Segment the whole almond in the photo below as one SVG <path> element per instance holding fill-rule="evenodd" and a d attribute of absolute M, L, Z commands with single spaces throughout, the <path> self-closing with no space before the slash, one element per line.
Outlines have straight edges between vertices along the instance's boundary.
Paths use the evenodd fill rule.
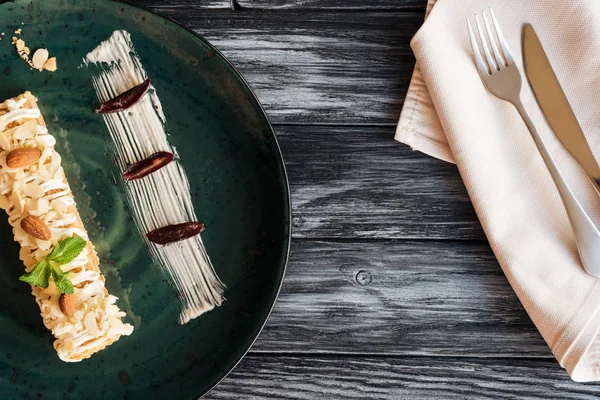
<path fill-rule="evenodd" d="M 178 224 L 171 225 L 156 229 L 146 234 L 148 240 L 154 243 L 163 245 L 166 244 L 176 242 L 190 238 L 199 234 L 205 230 L 205 225 L 200 222 L 187 222 Z"/>
<path fill-rule="evenodd" d="M 9 152 L 6 158 L 6 162 L 8 167 L 13 168 L 24 168 L 29 166 L 33 164 L 40 159 L 41 155 L 42 154 L 40 150 L 33 148 L 18 148 Z"/>
<path fill-rule="evenodd" d="M 140 101 L 149 88 L 151 83 L 150 78 L 147 78 L 146 80 L 114 98 L 102 104 L 95 109 L 95 113 L 101 114 L 112 113 L 126 110 Z"/>
<path fill-rule="evenodd" d="M 74 294 L 62 294 L 59 299 L 59 305 L 61 310 L 64 315 L 68 317 L 72 317 L 74 315 L 76 303 L 76 298 Z"/>
<path fill-rule="evenodd" d="M 47 226 L 40 218 L 29 215 L 22 220 L 20 225 L 23 230 L 30 235 L 38 239 L 47 241 L 51 239 L 52 235 L 50 230 Z"/>
<path fill-rule="evenodd" d="M 123 180 L 128 181 L 140 179 L 154 172 L 168 164 L 174 159 L 174 155 L 172 153 L 164 151 L 160 151 L 151 155 L 145 159 L 139 161 L 131 165 L 123 172 L 122 176 Z"/>

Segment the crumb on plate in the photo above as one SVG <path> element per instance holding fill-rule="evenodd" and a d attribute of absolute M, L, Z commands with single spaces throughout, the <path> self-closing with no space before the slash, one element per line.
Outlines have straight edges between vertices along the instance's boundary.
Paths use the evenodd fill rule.
<path fill-rule="evenodd" d="M 56 57 L 49 57 L 43 65 L 43 69 L 53 72 L 57 70 L 57 68 Z"/>
<path fill-rule="evenodd" d="M 57 70 L 57 63 L 55 57 L 49 57 L 49 53 L 47 49 L 41 48 L 36 50 L 31 59 L 29 58 L 30 50 L 26 45 L 25 40 L 12 36 L 12 43 L 14 44 L 17 51 L 18 55 L 32 67 L 40 71 L 46 70 L 53 72 Z M 14 32 L 21 31 L 19 29 Z"/>

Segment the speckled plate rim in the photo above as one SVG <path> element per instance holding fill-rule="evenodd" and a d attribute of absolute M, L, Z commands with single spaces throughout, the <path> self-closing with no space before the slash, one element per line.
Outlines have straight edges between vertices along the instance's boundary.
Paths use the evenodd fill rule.
<path fill-rule="evenodd" d="M 239 358 L 231 366 L 226 368 L 224 373 L 211 384 L 202 392 L 195 395 L 198 399 L 202 398 L 222 382 L 239 364 L 251 349 L 262 332 L 272 312 L 280 293 L 287 270 L 291 245 L 292 223 L 292 205 L 289 182 L 288 176 L 280 146 L 276 135 L 271 123 L 265 110 L 255 93 L 244 77 L 226 57 L 213 45 L 206 39 L 200 35 L 167 16 L 164 16 L 149 10 L 138 7 L 130 3 L 126 0 L 107 0 L 110 2 L 124 5 L 165 20 L 186 33 L 194 36 L 215 51 L 240 79 L 257 105 L 260 111 L 264 116 L 269 132 L 273 138 L 276 150 L 277 162 L 283 180 L 285 191 L 285 199 L 287 203 L 287 223 L 288 227 L 287 238 L 287 244 L 285 248 L 285 254 L 280 281 L 273 295 L 266 315 L 254 337 L 243 351 Z"/>

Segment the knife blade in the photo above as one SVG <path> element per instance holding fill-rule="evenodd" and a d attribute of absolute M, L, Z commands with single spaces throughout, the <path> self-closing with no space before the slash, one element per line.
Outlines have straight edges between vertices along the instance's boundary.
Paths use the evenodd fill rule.
<path fill-rule="evenodd" d="M 581 166 L 589 177 L 598 185 L 600 185 L 600 168 L 592 152 L 574 113 L 561 86 L 539 39 L 534 29 L 530 24 L 526 24 L 524 29 L 523 48 L 525 71 L 535 96 L 548 122 L 563 145 Z"/>

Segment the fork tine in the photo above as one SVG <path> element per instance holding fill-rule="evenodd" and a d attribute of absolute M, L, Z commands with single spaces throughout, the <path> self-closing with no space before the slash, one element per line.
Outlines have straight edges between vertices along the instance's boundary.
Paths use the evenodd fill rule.
<path fill-rule="evenodd" d="M 507 65 L 510 65 L 514 63 L 514 60 L 511 52 L 507 42 L 499 25 L 494 12 L 490 6 L 489 10 L 495 29 L 497 35 L 505 57 Z"/>
<path fill-rule="evenodd" d="M 491 43 L 496 62 L 500 70 L 501 69 L 506 66 L 505 62 L 501 55 L 496 42 L 496 37 L 489 22 L 485 12 L 483 12 L 483 19 L 486 30 Z"/>
<path fill-rule="evenodd" d="M 467 18 L 468 27 L 471 45 L 475 60 L 477 68 L 478 68 L 479 72 L 482 76 L 489 75 L 491 74 L 488 68 L 485 64 L 482 58 L 480 50 L 475 36 L 473 30 L 471 22 L 469 18 Z"/>
<path fill-rule="evenodd" d="M 491 71 L 493 72 L 494 70 L 498 71 L 499 69 L 491 55 L 487 42 L 488 40 L 487 36 L 483 28 L 482 28 L 479 16 L 477 14 L 475 15 L 476 23 L 479 35 L 486 58 Z M 489 38 L 491 42 L 494 38 Z"/>

